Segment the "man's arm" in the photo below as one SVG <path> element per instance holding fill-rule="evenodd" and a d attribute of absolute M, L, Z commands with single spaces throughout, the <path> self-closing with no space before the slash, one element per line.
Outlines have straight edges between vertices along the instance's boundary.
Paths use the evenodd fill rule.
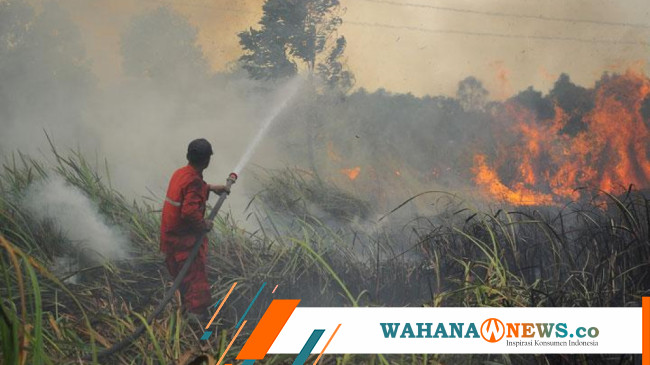
<path fill-rule="evenodd" d="M 203 184 L 198 178 L 189 184 L 183 197 L 181 209 L 181 218 L 187 225 L 190 230 L 201 231 L 210 230 L 212 227 L 212 222 L 206 221 L 204 217 L 204 211 L 205 201 L 202 192 Z"/>
<path fill-rule="evenodd" d="M 208 185 L 210 191 L 211 191 L 217 194 L 227 193 L 229 194 L 230 193 L 230 189 L 225 185 Z"/>

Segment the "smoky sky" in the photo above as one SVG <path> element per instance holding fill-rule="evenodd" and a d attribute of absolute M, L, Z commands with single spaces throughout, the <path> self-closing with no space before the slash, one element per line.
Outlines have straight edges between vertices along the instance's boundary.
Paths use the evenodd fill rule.
<path fill-rule="evenodd" d="M 378 210 L 385 211 L 410 196 L 438 185 L 464 190 L 472 189 L 470 169 L 473 154 L 491 148 L 489 114 L 466 112 L 455 99 L 442 97 L 413 97 L 421 94 L 454 95 L 459 81 L 470 75 L 477 77 L 490 92 L 488 99 L 502 100 L 532 85 L 545 93 L 564 70 L 576 84 L 592 84 L 604 71 L 643 67 L 643 47 L 629 44 L 649 31 L 643 24 L 641 3 L 573 2 L 567 6 L 558 1 L 535 5 L 502 1 L 479 4 L 468 2 L 438 3 L 431 5 L 382 0 L 344 1 L 347 10 L 339 33 L 348 37 L 347 63 L 357 80 L 357 89 L 342 97 L 315 100 L 303 93 L 291 103 L 265 138 L 248 168 L 269 169 L 290 166 L 322 171 L 322 176 L 355 193 L 386 197 Z M 187 142 L 200 136 L 213 142 L 215 154 L 205 179 L 212 184 L 222 182 L 243 154 L 263 120 L 274 110 L 278 84 L 252 82 L 232 64 L 241 54 L 236 34 L 259 20 L 261 1 L 210 3 L 197 0 L 177 2 L 118 0 L 110 2 L 64 1 L 33 4 L 36 16 L 18 50 L 8 52 L 0 84 L 3 133 L 0 137 L 0 153 L 10 154 L 17 150 L 51 158 L 43 131 L 48 131 L 57 148 L 81 150 L 93 166 L 110 169 L 110 184 L 128 197 L 153 194 L 160 199 L 172 172 L 184 164 Z M 247 176 L 237 183 L 236 194 L 246 198 L 244 186 L 252 180 Z M 359 169 L 359 179 L 350 182 L 342 172 Z M 248 199 L 228 199 L 242 212 Z M 466 33 L 434 33 L 421 30 L 461 30 Z M 508 35 L 535 34 L 535 39 L 504 37 Z M 144 59 L 151 67 L 141 68 L 137 65 Z M 521 19 L 506 14 L 529 14 Z M 475 35 L 487 31 L 491 36 Z"/>
<path fill-rule="evenodd" d="M 357 81 L 355 86 L 372 90 L 383 88 L 396 92 L 410 92 L 416 95 L 453 95 L 458 81 L 472 74 L 482 80 L 491 93 L 491 98 L 500 100 L 530 86 L 546 92 L 562 72 L 570 74 L 574 82 L 589 87 L 606 71 L 623 72 L 629 68 L 643 71 L 649 53 L 647 45 L 650 29 L 647 19 L 650 9 L 650 3 L 642 0 L 614 1 L 603 0 L 577 1 L 550 0 L 546 1 L 494 0 L 487 1 L 369 0 L 342 0 L 344 25 L 338 31 L 348 39 L 347 62 Z M 118 0 L 107 2 L 91 2 L 79 0 L 61 0 L 60 4 L 69 11 L 74 22 L 80 26 L 93 70 L 104 84 L 111 83 L 122 75 L 119 51 L 120 35 L 133 17 L 167 3 L 198 29 L 198 42 L 214 71 L 230 70 L 241 53 L 236 33 L 256 24 L 261 15 L 262 0 L 215 1 L 205 0 L 164 0 Z"/>

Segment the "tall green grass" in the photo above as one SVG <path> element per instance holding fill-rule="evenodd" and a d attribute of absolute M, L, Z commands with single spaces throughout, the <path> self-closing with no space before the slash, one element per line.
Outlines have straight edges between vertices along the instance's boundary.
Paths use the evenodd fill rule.
<path fill-rule="evenodd" d="M 263 188 L 248 211 L 256 230 L 241 229 L 229 214 L 221 214 L 210 237 L 208 268 L 214 299 L 222 297 L 234 281 L 239 285 L 216 323 L 214 338 L 203 343 L 199 340 L 203 330 L 180 312 L 178 297 L 133 346 L 107 361 L 118 364 L 147 364 L 188 362 L 200 355 L 218 359 L 233 333 L 233 326 L 263 282 L 279 286 L 274 297 L 299 298 L 308 306 L 637 306 L 642 295 L 648 295 L 650 255 L 650 204 L 643 193 L 630 191 L 620 197 L 600 192 L 595 200 L 570 204 L 561 209 L 547 208 L 491 212 L 451 208 L 436 216 L 418 217 L 391 232 L 390 227 L 360 228 L 358 221 L 371 216 L 369 205 L 332 185 L 295 171 L 266 172 L 260 177 Z M 133 331 L 159 301 L 170 282 L 158 252 L 159 204 L 150 200 L 130 201 L 110 186 L 108 172 L 89 164 L 79 152 L 61 153 L 53 148 L 53 160 L 45 164 L 18 153 L 5 162 L 0 177 L 0 296 L 0 340 L 3 364 L 46 364 L 77 363 L 80 356 L 108 347 Z M 65 282 L 50 271 L 55 254 L 73 248 L 56 224 L 38 221 L 21 207 L 22 196 L 30 184 L 56 174 L 85 193 L 98 207 L 106 220 L 127 230 L 131 245 L 129 259 L 104 263 L 81 262 L 76 283 Z M 577 356 L 440 355 L 340 356 L 325 356 L 322 364 L 412 364 L 621 363 L 631 363 L 632 356 L 609 355 Z M 264 291 L 247 317 L 251 322 L 260 317 L 272 297 Z M 291 364 L 292 356 L 268 356 L 266 364 Z M 412 249 L 399 253 L 397 242 Z M 230 351 L 236 355 L 240 340 Z"/>

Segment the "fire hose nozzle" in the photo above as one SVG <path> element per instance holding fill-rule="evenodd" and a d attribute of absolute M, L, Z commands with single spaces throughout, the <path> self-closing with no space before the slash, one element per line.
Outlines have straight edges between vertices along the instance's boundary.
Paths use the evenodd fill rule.
<path fill-rule="evenodd" d="M 236 173 L 232 172 L 231 172 L 226 180 L 226 186 L 229 192 L 230 187 L 235 183 L 238 178 L 238 176 Z"/>

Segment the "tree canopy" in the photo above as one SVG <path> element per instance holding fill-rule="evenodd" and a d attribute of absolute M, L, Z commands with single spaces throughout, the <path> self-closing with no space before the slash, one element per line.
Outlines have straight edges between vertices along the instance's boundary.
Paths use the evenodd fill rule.
<path fill-rule="evenodd" d="M 304 69 L 311 75 L 317 75 L 330 86 L 349 89 L 353 82 L 353 76 L 344 66 L 342 59 L 346 44 L 345 37 L 337 35 L 337 29 L 342 23 L 340 2 L 336 0 L 266 0 L 263 6 L 263 14 L 258 29 L 251 28 L 238 34 L 244 53 L 239 59 L 242 66 L 253 79 L 278 79 L 292 76 Z"/>

